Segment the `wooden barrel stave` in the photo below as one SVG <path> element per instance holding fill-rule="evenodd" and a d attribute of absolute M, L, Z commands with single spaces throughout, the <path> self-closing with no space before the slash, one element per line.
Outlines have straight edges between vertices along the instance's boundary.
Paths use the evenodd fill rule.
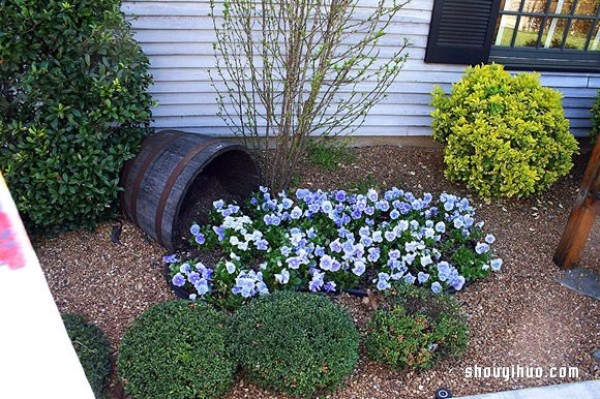
<path fill-rule="evenodd" d="M 242 198 L 258 188 L 260 181 L 260 174 L 256 164 L 242 146 L 226 140 L 171 130 L 154 134 L 145 141 L 139 154 L 126 168 L 122 180 L 124 191 L 122 198 L 125 214 L 153 239 L 171 250 L 175 249 L 181 241 L 181 208 L 191 190 L 195 194 L 209 187 L 197 187 L 200 183 L 199 176 L 205 172 L 218 179 L 223 188 L 232 195 Z"/>

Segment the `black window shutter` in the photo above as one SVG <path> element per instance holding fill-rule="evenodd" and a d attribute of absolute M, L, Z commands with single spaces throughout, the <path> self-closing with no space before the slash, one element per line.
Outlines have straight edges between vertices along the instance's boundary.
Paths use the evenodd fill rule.
<path fill-rule="evenodd" d="M 488 58 L 498 15 L 499 0 L 435 0 L 429 34 L 425 58 L 425 62 L 432 63 L 475 64 L 486 62 Z"/>

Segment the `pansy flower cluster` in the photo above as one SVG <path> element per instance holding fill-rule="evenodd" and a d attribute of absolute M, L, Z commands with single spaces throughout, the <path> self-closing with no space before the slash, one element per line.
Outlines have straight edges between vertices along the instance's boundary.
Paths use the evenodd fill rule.
<path fill-rule="evenodd" d="M 342 190 L 329 191 L 298 189 L 292 197 L 283 192 L 274 196 L 262 186 L 244 209 L 234 204 L 227 204 L 221 200 L 214 202 L 209 225 L 191 227 L 192 241 L 199 249 L 219 249 L 223 255 L 212 270 L 195 261 L 181 261 L 175 257 L 166 257 L 170 265 L 173 285 L 187 287 L 192 296 L 213 300 L 236 296 L 247 298 L 283 289 L 331 292 L 360 287 L 386 291 L 399 282 L 427 287 L 436 293 L 446 289 L 461 290 L 467 282 L 501 269 L 502 260 L 493 256 L 494 235 L 483 233 L 483 222 L 476 222 L 474 210 L 467 199 L 444 193 L 436 201 L 428 192 L 419 198 L 396 187 L 382 194 L 372 189 L 363 194 L 350 194 Z"/>

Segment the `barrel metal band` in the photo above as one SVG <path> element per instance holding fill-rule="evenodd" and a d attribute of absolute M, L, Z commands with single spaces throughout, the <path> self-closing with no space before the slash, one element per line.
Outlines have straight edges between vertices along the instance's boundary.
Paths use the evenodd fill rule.
<path fill-rule="evenodd" d="M 137 225 L 138 224 L 137 209 L 138 196 L 141 189 L 141 184 L 148 168 L 158 154 L 169 144 L 182 136 L 181 134 L 173 134 L 175 135 L 163 137 L 157 144 L 149 143 L 147 145 L 153 144 L 155 146 L 153 150 L 144 160 L 138 171 L 138 173 L 134 182 L 133 187 L 130 204 L 130 213 L 132 221 Z"/>
<path fill-rule="evenodd" d="M 169 177 L 163 189 L 159 200 L 155 222 L 155 229 L 157 236 L 157 240 L 159 243 L 163 243 L 162 230 L 162 221 L 164 212 L 170 193 L 178 178 L 183 171 L 187 166 L 189 162 L 201 152 L 211 145 L 222 142 L 222 139 L 210 139 L 193 147 L 177 165 Z"/>

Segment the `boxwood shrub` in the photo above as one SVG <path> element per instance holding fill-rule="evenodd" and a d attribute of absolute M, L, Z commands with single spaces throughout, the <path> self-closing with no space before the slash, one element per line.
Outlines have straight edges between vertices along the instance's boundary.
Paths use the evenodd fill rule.
<path fill-rule="evenodd" d="M 451 180 L 465 181 L 469 188 L 483 197 L 525 197 L 545 190 L 560 177 L 567 174 L 572 166 L 572 155 L 578 148 L 577 142 L 569 130 L 569 122 L 564 115 L 559 92 L 541 85 L 537 74 L 531 73 L 510 74 L 500 65 L 493 64 L 467 68 L 466 73 L 460 81 L 454 84 L 448 97 L 439 86 L 434 89 L 432 103 L 434 107 L 432 127 L 434 139 L 445 144 L 444 159 L 447 167 L 445 174 Z"/>
<path fill-rule="evenodd" d="M 445 356 L 455 357 L 461 354 L 466 350 L 468 341 L 466 318 L 462 315 L 458 302 L 448 294 L 434 294 L 430 291 L 409 286 L 400 286 L 397 297 L 389 302 L 386 307 L 377 311 L 374 315 L 368 326 L 365 344 L 368 356 L 373 360 L 398 368 L 425 369 L 431 367 L 436 360 Z"/>
<path fill-rule="evenodd" d="M 118 0 L 75 0 L 67 1 L 7 0 L 2 2 L 0 44 L 0 169 L 6 178 L 14 198 L 28 228 L 45 231 L 93 227 L 98 221 L 116 212 L 111 206 L 117 198 L 119 171 L 124 162 L 134 156 L 142 139 L 149 131 L 152 101 L 147 89 L 151 82 L 147 59 L 131 35 L 130 26 L 125 20 Z"/>
<path fill-rule="evenodd" d="M 317 393 L 334 390 L 352 373 L 358 359 L 359 336 L 350 316 L 324 296 L 287 291 L 264 296 L 242 307 L 233 315 L 230 326 L 230 338 L 231 352 L 236 358 L 250 381 L 263 388 L 298 396 L 311 396 Z"/>
<path fill-rule="evenodd" d="M 152 307 L 136 320 L 124 335 L 119 351 L 118 362 L 118 373 L 124 384 L 126 393 L 135 398 L 147 399 L 156 398 L 173 398 L 206 399 L 222 397 L 230 390 L 236 368 L 226 349 L 226 332 L 227 316 L 206 305 L 195 304 L 188 301 L 178 300 L 163 303 Z"/>
<path fill-rule="evenodd" d="M 69 337 L 75 350 L 89 382 L 96 397 L 100 396 L 107 383 L 107 378 L 111 370 L 110 345 L 104 332 L 97 326 L 86 321 L 83 316 L 76 314 L 63 314 L 62 319 Z"/>

